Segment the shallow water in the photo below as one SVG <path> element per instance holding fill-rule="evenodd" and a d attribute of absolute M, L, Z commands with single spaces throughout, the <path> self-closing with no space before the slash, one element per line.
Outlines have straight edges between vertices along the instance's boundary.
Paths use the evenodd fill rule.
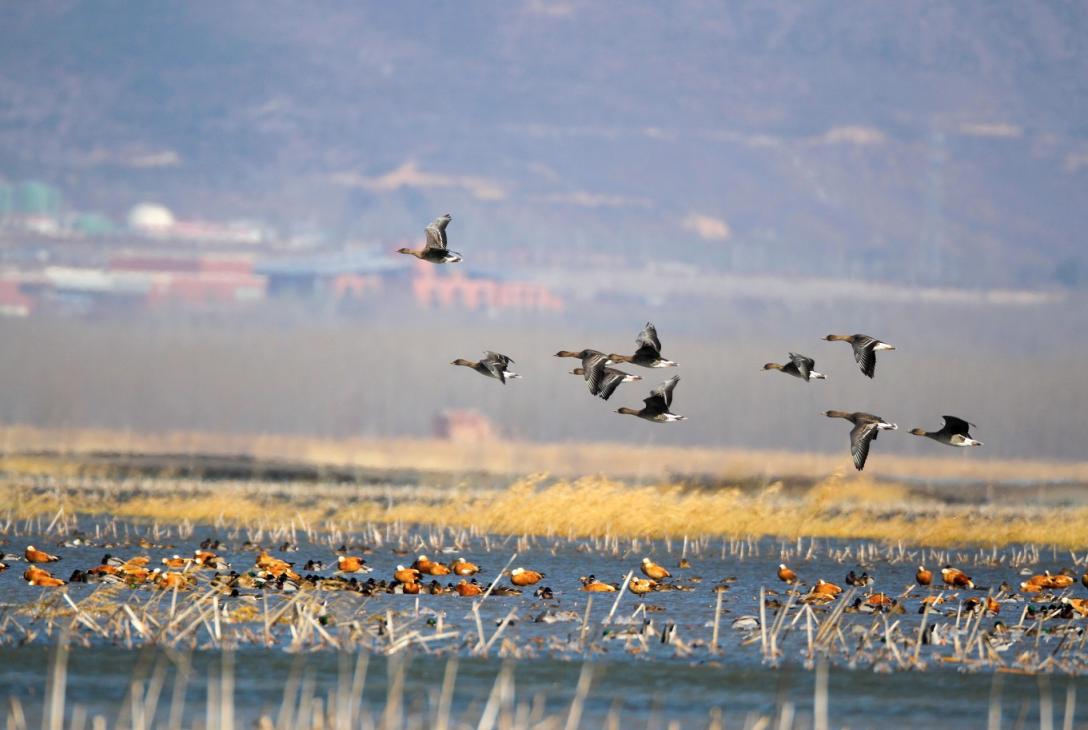
<path fill-rule="evenodd" d="M 461 657 L 452 713 L 476 723 L 503 662 L 511 662 L 515 692 L 512 707 L 543 694 L 550 712 L 565 714 L 585 660 L 595 668 L 582 726 L 597 727 L 614 707 L 622 714 L 623 726 L 705 726 L 711 708 L 718 707 L 733 724 L 793 707 L 800 725 L 811 724 L 814 688 L 803 615 L 790 631 L 793 608 L 778 639 L 782 652 L 774 666 L 765 662 L 757 632 L 733 630 L 730 623 L 739 616 L 758 616 L 761 586 L 785 604 L 787 587 L 775 578 L 775 565 L 785 559 L 808 585 L 820 577 L 840 584 L 847 570 L 866 570 L 877 579 L 873 588 L 897 597 L 912 583 L 919 560 L 936 570 L 945 559 L 965 568 L 982 588 L 950 597 L 944 607 L 950 615 L 929 615 L 926 622 L 943 626 L 949 643 L 920 647 L 923 670 L 893 671 L 901 666 L 883 645 L 885 630 L 897 624 L 906 638 L 918 635 L 920 590 L 901 600 L 905 612 L 884 615 L 844 614 L 842 640 L 830 651 L 831 726 L 872 727 L 890 720 L 909 724 L 959 722 L 971 727 L 984 724 L 995 676 L 1000 678 L 1001 703 L 1008 720 L 1039 721 L 1040 679 L 993 670 L 999 663 L 1015 669 L 1017 654 L 1038 644 L 1042 656 L 1056 656 L 1041 692 L 1053 695 L 1054 712 L 1060 723 L 1068 686 L 1085 693 L 1082 621 L 1050 619 L 1037 637 L 1027 635 L 986 663 L 949 663 L 956 639 L 966 640 L 974 623 L 955 615 L 960 598 L 985 595 L 1003 581 L 1018 585 L 1024 571 L 1058 570 L 1074 562 L 1069 553 L 1050 552 L 1028 561 L 1017 546 L 997 552 L 968 550 L 935 553 L 836 541 L 716 541 L 689 545 L 690 569 L 676 570 L 681 544 L 642 542 L 636 551 L 627 540 L 607 548 L 600 542 L 538 539 L 522 546 L 514 564 L 542 571 L 557 598 L 546 601 L 525 595 L 488 597 L 480 610 L 488 636 L 513 608 L 515 619 L 485 659 L 469 656 L 477 635 L 471 600 L 452 595 L 362 595 L 346 592 L 327 593 L 331 634 L 352 625 L 373 626 L 392 614 L 394 632 L 437 633 L 436 616 L 456 637 L 405 653 L 405 703 L 431 713 L 449 655 Z M 225 624 L 223 643 L 201 628 L 174 651 L 192 656 L 196 673 L 185 697 L 191 723 L 203 722 L 205 676 L 219 672 L 222 646 L 234 646 L 235 717 L 249 724 L 265 713 L 275 717 L 291 669 L 312 675 L 318 697 L 337 687 L 341 656 L 321 641 L 285 651 L 291 638 L 284 629 L 271 649 L 245 640 L 261 632 L 245 624 Z M 56 598 L 58 591 L 27 586 L 20 577 L 26 563 L 16 562 L 0 578 L 4 628 L 0 633 L 0 685 L 23 700 L 29 718 L 40 716 L 50 646 L 63 620 L 52 627 L 26 610 L 42 598 Z M 148 554 L 154 567 L 165 556 L 190 554 L 204 536 L 226 541 L 219 551 L 240 573 L 252 567 L 255 553 L 239 549 L 250 533 L 198 528 L 188 539 L 159 535 L 156 548 L 134 545 L 147 528 L 121 526 L 117 535 L 85 546 L 64 547 L 41 535 L 10 536 L 4 549 L 19 553 L 28 542 L 63 556 L 50 566 L 60 578 L 99 563 L 105 551 L 125 558 Z M 144 676 L 160 655 L 158 649 L 117 646 L 117 641 L 82 635 L 91 647 L 71 649 L 66 706 L 83 705 L 115 722 L 133 673 Z M 408 563 L 421 551 L 445 562 L 460 554 L 482 566 L 481 583 L 493 580 L 515 551 L 516 540 L 492 536 L 472 538 L 447 554 L 424 548 L 400 555 L 390 543 L 412 546 L 437 534 L 426 531 L 377 544 L 367 557 L 376 577 L 389 578 L 396 565 Z M 578 577 L 590 573 L 619 584 L 646 554 L 672 569 L 674 583 L 691 589 L 622 596 L 612 623 L 604 624 L 617 594 L 594 594 L 584 652 L 578 641 L 588 594 L 579 591 Z M 298 535 L 299 550 L 275 554 L 301 565 L 311 558 L 335 565 L 333 545 L 359 543 L 361 538 Z M 386 637 L 374 639 L 365 695 L 370 714 L 380 713 L 386 698 Z M 220 607 L 224 614 L 241 604 L 276 607 L 288 597 L 251 590 L 252 599 L 222 597 Z M 719 655 L 709 649 L 718 581 L 734 577 L 723 597 Z M 122 588 L 117 595 L 136 609 L 165 600 L 159 590 Z M 999 619 L 1018 624 L 1027 602 L 1003 602 Z M 547 610 L 575 612 L 579 619 L 549 624 L 532 620 Z M 106 586 L 71 584 L 68 594 L 78 604 Z M 678 641 L 662 642 L 661 631 L 671 623 Z M 1088 722 L 1083 702 L 1077 704 L 1076 721 Z M 813 617 L 826 621 L 831 607 L 819 607 Z M 983 618 L 978 628 L 989 631 L 996 618 Z M 1084 594 L 1078 582 L 1069 593 Z M 768 607 L 768 626 L 777 613 Z M 23 629 L 37 632 L 30 641 Z"/>
<path fill-rule="evenodd" d="M 706 727 L 712 707 L 721 709 L 728 728 L 755 716 L 778 716 L 786 702 L 792 704 L 798 726 L 810 726 L 813 709 L 813 673 L 800 669 L 742 668 L 704 663 L 603 661 L 592 661 L 592 678 L 583 713 L 583 727 L 599 727 L 611 711 L 618 711 L 623 727 L 661 727 L 676 721 L 683 727 Z M 985 724 L 995 675 L 934 672 L 887 674 L 837 668 L 828 674 L 831 727 L 869 728 L 881 725 L 978 727 Z M 251 725 L 263 715 L 276 718 L 291 673 L 312 678 L 314 696 L 323 697 L 337 690 L 341 659 L 332 651 L 293 656 L 282 652 L 246 649 L 234 654 L 234 714 L 238 727 Z M 135 652 L 114 647 L 73 650 L 69 660 L 66 700 L 68 714 L 81 704 L 90 716 L 102 714 L 113 726 L 125 706 L 128 681 L 142 662 L 144 677 L 162 656 L 156 651 Z M 548 715 L 566 715 L 582 669 L 581 663 L 542 658 L 513 661 L 513 706 L 543 697 Z M 1050 694 L 1054 721 L 1061 723 L 1070 687 L 1083 699 L 1088 683 L 1082 678 L 1048 677 L 1041 689 L 1038 677 L 1000 675 L 998 701 L 1007 727 L 1018 718 L 1036 727 L 1041 695 Z M 0 648 L 0 678 L 6 693 L 21 698 L 31 727 L 39 723 L 51 652 L 45 647 Z M 503 662 L 480 659 L 460 659 L 450 715 L 475 725 Z M 391 661 L 404 661 L 404 704 L 424 717 L 434 708 L 446 665 L 432 657 L 413 653 Z M 191 654 L 193 679 L 185 694 L 187 726 L 204 722 L 208 676 L 216 683 L 223 663 L 220 652 Z M 363 712 L 377 718 L 385 709 L 391 659 L 373 655 L 369 660 L 362 699 Z M 170 670 L 157 717 L 159 723 L 165 722 L 174 676 Z M 1088 723 L 1088 709 L 1083 701 L 1076 703 L 1075 724 Z"/>

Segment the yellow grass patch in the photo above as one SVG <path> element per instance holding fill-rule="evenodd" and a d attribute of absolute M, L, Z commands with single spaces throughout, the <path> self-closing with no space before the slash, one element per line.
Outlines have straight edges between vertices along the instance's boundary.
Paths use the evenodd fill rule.
<path fill-rule="evenodd" d="M 134 520 L 173 524 L 183 522 L 275 526 L 304 523 L 324 527 L 394 522 L 476 529 L 503 534 L 677 538 L 688 536 L 748 537 L 757 536 L 870 539 L 936 547 L 965 544 L 998 545 L 1014 542 L 1053 544 L 1069 548 L 1088 547 L 1088 535 L 1080 527 L 1088 516 L 1088 509 L 949 505 L 911 498 L 905 486 L 874 482 L 865 476 L 831 476 L 800 496 L 787 496 L 777 483 L 757 492 L 734 489 L 694 489 L 680 484 L 636 485 L 599 476 L 551 481 L 539 476 L 518 480 L 505 489 L 492 490 L 463 487 L 439 493 L 411 488 L 398 489 L 392 502 L 371 490 L 318 483 L 295 486 L 190 482 L 148 482 L 146 490 L 126 498 L 106 488 L 85 489 L 80 482 L 45 492 L 13 482 L 0 486 L 0 495 L 14 519 L 49 518 L 62 508 L 68 513 L 108 514 Z"/>

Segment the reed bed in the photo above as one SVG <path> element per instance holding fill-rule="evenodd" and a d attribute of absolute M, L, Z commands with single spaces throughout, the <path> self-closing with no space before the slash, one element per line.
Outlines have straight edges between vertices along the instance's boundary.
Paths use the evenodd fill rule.
<path fill-rule="evenodd" d="M 246 524 L 259 521 L 269 524 L 294 520 L 323 525 L 412 523 L 511 535 L 605 536 L 659 538 L 690 536 L 736 537 L 751 536 L 869 539 L 929 546 L 1043 543 L 1074 549 L 1088 546 L 1088 534 L 1079 527 L 1088 516 L 1088 507 L 950 504 L 914 496 L 907 487 L 858 477 L 831 476 L 801 494 L 785 493 L 777 482 L 757 491 L 734 488 L 708 490 L 677 483 L 638 485 L 599 476 L 573 480 L 533 477 L 517 480 L 504 489 L 477 488 L 460 482 L 444 487 L 310 483 L 213 482 L 161 479 L 116 480 L 107 478 L 57 476 L 9 479 L 0 483 L 0 493 L 9 519 L 20 520 L 56 514 L 108 514 L 139 521 Z"/>
<path fill-rule="evenodd" d="M 24 426 L 0 428 L 0 439 L 8 470 L 19 468 L 38 473 L 56 468 L 19 455 L 41 451 L 73 456 L 106 453 L 243 456 L 261 460 L 291 460 L 309 464 L 347 466 L 373 469 L 463 473 L 486 473 L 515 476 L 542 471 L 568 478 L 597 473 L 624 479 L 660 479 L 681 476 L 710 476 L 717 480 L 815 478 L 841 470 L 848 461 L 847 453 L 821 454 L 769 450 L 672 447 L 599 442 L 541 443 L 498 440 L 476 443 L 431 439 L 352 438 L 336 439 L 270 434 L 256 435 L 195 432 L 137 433 L 104 429 L 42 429 Z M 948 454 L 926 458 L 880 454 L 880 473 L 889 480 L 1043 483 L 1088 483 L 1088 462 L 1071 462 L 950 458 Z M 75 463 L 65 466 L 72 474 L 107 469 Z"/>

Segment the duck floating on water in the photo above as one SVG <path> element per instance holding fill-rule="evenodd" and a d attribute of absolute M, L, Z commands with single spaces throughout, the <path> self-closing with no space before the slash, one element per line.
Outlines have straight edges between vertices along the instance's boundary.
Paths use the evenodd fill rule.
<path fill-rule="evenodd" d="M 626 407 L 620 407 L 616 412 L 620 414 L 631 415 L 654 422 L 663 423 L 686 420 L 686 416 L 671 413 L 669 409 L 672 401 L 672 393 L 680 379 L 677 374 L 651 391 L 651 395 L 643 400 L 644 407 L 638 410 Z"/>
<path fill-rule="evenodd" d="M 943 415 L 944 425 L 939 431 L 928 432 L 921 428 L 913 428 L 910 433 L 914 435 L 927 437 L 945 445 L 956 447 L 983 446 L 982 442 L 971 437 L 968 430 L 975 425 L 955 416 Z"/>
<path fill-rule="evenodd" d="M 872 414 L 861 412 L 846 412 L 834 410 L 828 410 L 825 415 L 832 418 L 842 418 L 852 422 L 854 426 L 850 433 L 852 459 L 857 470 L 862 470 L 866 462 L 871 442 L 876 439 L 880 430 L 897 430 L 898 426 Z"/>
<path fill-rule="evenodd" d="M 876 352 L 883 350 L 896 350 L 894 346 L 864 334 L 842 335 L 829 334 L 822 339 L 829 341 L 842 341 L 850 343 L 854 352 L 855 359 L 862 373 L 870 378 L 874 378 L 876 363 Z"/>
<path fill-rule="evenodd" d="M 452 219 L 451 215 L 447 213 L 434 221 L 425 229 L 426 239 L 425 247 L 417 250 L 408 248 L 398 248 L 398 253 L 411 255 L 421 260 L 437 264 L 458 263 L 463 260 L 461 254 L 448 250 L 446 228 Z"/>
<path fill-rule="evenodd" d="M 671 577 L 670 573 L 665 567 L 655 563 L 648 557 L 644 557 L 641 562 L 640 568 L 644 575 L 654 580 L 662 580 Z"/>
<path fill-rule="evenodd" d="M 648 322 L 635 340 L 639 346 L 634 354 L 629 356 L 616 354 L 607 355 L 612 364 L 624 362 L 645 367 L 653 368 L 676 367 L 676 363 L 661 356 L 661 343 L 655 327 L 652 323 Z"/>
<path fill-rule="evenodd" d="M 790 362 L 784 365 L 772 362 L 766 363 L 763 367 L 764 370 L 777 370 L 806 381 L 807 382 L 814 379 L 828 379 L 826 375 L 815 371 L 815 361 L 811 358 L 800 354 L 789 352 Z"/>
<path fill-rule="evenodd" d="M 509 370 L 509 365 L 514 362 L 509 356 L 487 350 L 483 359 L 475 362 L 459 358 L 451 362 L 451 365 L 470 367 L 481 374 L 498 380 L 505 385 L 507 379 L 522 378 L 519 374 Z"/>

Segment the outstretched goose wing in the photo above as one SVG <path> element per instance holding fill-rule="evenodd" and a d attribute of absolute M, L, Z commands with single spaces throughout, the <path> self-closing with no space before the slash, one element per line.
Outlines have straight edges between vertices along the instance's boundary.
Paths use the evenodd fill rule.
<path fill-rule="evenodd" d="M 815 363 L 813 359 L 806 356 L 795 353 L 789 353 L 790 359 L 805 380 L 809 380 L 811 372 L 815 369 Z"/>
<path fill-rule="evenodd" d="M 661 344 L 656 329 L 652 323 L 647 322 L 645 326 L 636 339 L 636 343 L 641 347 L 650 347 L 655 353 L 659 353 L 661 349 Z"/>
<path fill-rule="evenodd" d="M 673 392 L 680 378 L 676 375 L 664 382 L 652 391 L 652 395 L 661 397 L 666 407 L 671 407 L 672 397 Z"/>
<path fill-rule="evenodd" d="M 971 424 L 965 420 L 954 416 L 946 415 L 942 417 L 945 423 L 943 429 L 952 435 L 960 435 L 967 436 Z"/>
<path fill-rule="evenodd" d="M 872 422 L 861 422 L 852 429 L 850 433 L 851 443 L 851 451 L 854 464 L 858 471 L 863 470 L 868 455 L 871 441 L 875 439 L 878 432 L 877 424 Z"/>
<path fill-rule="evenodd" d="M 859 334 L 853 343 L 853 347 L 855 358 L 863 374 L 873 379 L 875 373 L 876 357 L 874 348 L 878 341 L 873 338 Z"/>
<path fill-rule="evenodd" d="M 600 394 L 605 374 L 605 365 L 608 359 L 605 355 L 601 353 L 589 355 L 583 359 L 584 378 L 591 394 L 596 395 Z"/>
<path fill-rule="evenodd" d="M 446 228 L 452 218 L 449 214 L 445 214 L 431 223 L 425 230 L 427 241 L 426 248 L 430 249 L 447 250 L 447 241 Z"/>
<path fill-rule="evenodd" d="M 604 400 L 608 400 L 618 387 L 624 380 L 624 374 L 614 371 L 606 372 L 601 384 L 598 396 Z"/>

